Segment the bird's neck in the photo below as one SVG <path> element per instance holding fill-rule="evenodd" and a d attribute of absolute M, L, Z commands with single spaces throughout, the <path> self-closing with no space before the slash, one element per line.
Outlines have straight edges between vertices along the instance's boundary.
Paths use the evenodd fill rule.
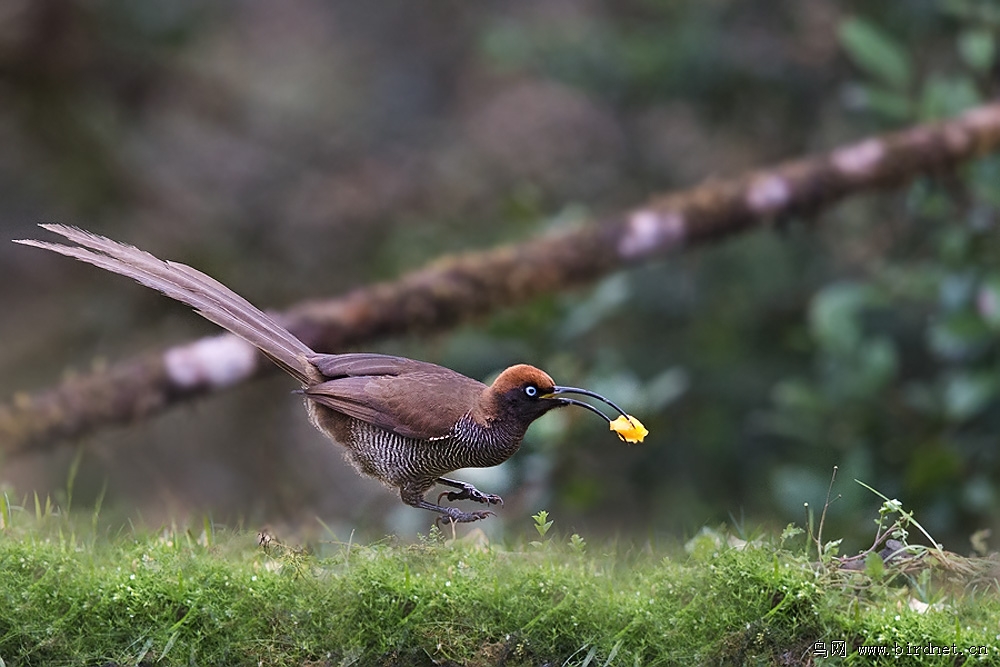
<path fill-rule="evenodd" d="M 460 420 L 454 427 L 451 434 L 453 442 L 461 443 L 463 450 L 477 461 L 476 465 L 480 467 L 496 465 L 506 460 L 518 450 L 525 431 L 516 423 L 494 420 L 488 424 L 481 423 L 469 413 Z"/>

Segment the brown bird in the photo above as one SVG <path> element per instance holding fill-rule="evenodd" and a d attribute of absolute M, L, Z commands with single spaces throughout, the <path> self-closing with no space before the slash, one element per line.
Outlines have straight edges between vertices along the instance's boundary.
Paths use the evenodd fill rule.
<path fill-rule="evenodd" d="M 202 316 L 254 345 L 280 368 L 300 382 L 310 420 L 323 433 L 346 447 L 345 455 L 359 471 L 397 489 L 405 504 L 437 512 L 451 522 L 472 522 L 494 514 L 489 511 L 467 512 L 427 501 L 423 496 L 436 484 L 458 489 L 440 494 L 450 501 L 469 500 L 488 505 L 502 504 L 501 498 L 444 475 L 461 468 L 496 466 L 515 454 L 530 423 L 550 410 L 570 404 L 586 408 L 615 423 L 592 405 L 564 396 L 573 393 L 598 399 L 628 418 L 624 411 L 606 398 L 584 389 L 557 386 L 547 373 L 523 363 L 505 369 L 490 386 L 433 363 L 373 353 L 317 354 L 272 318 L 217 281 L 185 264 L 163 261 L 147 252 L 77 228 L 58 224 L 42 224 L 44 228 L 77 243 L 78 247 L 29 239 L 15 242 L 57 252 L 133 279 L 195 309 Z"/>

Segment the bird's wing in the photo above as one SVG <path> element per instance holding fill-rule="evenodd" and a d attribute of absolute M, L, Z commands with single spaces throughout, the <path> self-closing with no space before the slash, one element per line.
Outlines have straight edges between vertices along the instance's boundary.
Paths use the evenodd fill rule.
<path fill-rule="evenodd" d="M 486 385 L 450 370 L 423 362 L 402 359 L 404 370 L 400 373 L 400 365 L 389 364 L 390 358 L 377 359 L 378 355 L 358 355 L 357 359 L 345 361 L 338 372 L 344 373 L 347 366 L 354 373 L 367 363 L 369 375 L 340 376 L 307 388 L 304 393 L 310 399 L 324 406 L 404 437 L 427 439 L 445 437 L 459 420 L 473 409 Z M 318 368 L 326 374 L 322 366 L 314 361 Z M 383 370 L 381 375 L 371 371 Z M 350 357 L 355 355 L 335 355 Z"/>
<path fill-rule="evenodd" d="M 343 377 L 374 376 L 397 376 L 420 371 L 452 373 L 463 377 L 451 370 L 434 364 L 396 356 L 372 353 L 350 353 L 348 354 L 315 354 L 307 359 L 325 376 L 331 379 Z"/>

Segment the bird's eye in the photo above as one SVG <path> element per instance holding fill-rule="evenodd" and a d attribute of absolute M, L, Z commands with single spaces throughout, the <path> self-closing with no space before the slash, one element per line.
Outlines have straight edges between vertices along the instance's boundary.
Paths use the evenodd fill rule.
<path fill-rule="evenodd" d="M 538 388 L 533 385 L 528 385 L 524 390 L 527 396 L 532 398 L 536 397 L 538 393 Z"/>

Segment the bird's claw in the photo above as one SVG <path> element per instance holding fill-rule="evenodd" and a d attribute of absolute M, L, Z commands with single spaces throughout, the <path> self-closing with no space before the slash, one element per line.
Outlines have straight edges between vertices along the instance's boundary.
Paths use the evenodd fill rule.
<path fill-rule="evenodd" d="M 460 500 L 470 500 L 480 503 L 490 505 L 504 505 L 503 500 L 499 495 L 493 494 L 487 494 L 482 492 L 470 485 L 462 488 L 460 491 L 450 491 L 442 492 L 438 497 L 438 504 L 441 504 L 441 499 L 446 497 L 451 503 Z"/>
<path fill-rule="evenodd" d="M 468 523 L 484 519 L 490 516 L 495 516 L 494 512 L 488 510 L 471 512 L 462 512 L 449 507 L 447 513 L 440 516 L 436 519 L 435 523 L 440 527 L 442 522 L 446 524 L 464 523 Z"/>

